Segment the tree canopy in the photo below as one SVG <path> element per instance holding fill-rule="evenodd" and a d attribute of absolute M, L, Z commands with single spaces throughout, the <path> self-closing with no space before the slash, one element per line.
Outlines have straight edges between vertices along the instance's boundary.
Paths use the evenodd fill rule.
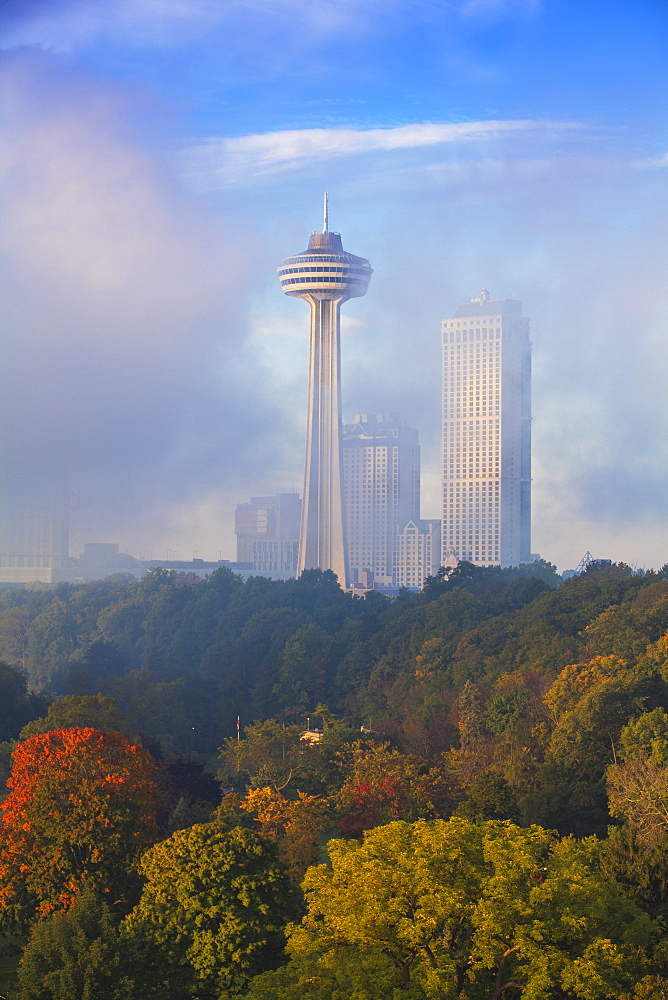
<path fill-rule="evenodd" d="M 251 976 L 280 964 L 283 958 L 286 921 L 296 914 L 296 896 L 271 844 L 250 830 L 212 822 L 180 831 L 149 849 L 143 856 L 140 867 L 146 881 L 139 903 L 126 919 L 124 925 L 125 935 L 141 939 L 171 967 L 191 970 L 195 981 L 220 988 L 240 988 Z"/>
<path fill-rule="evenodd" d="M 81 886 L 88 883 L 108 893 L 114 902 L 128 898 L 132 881 L 130 873 L 138 855 L 155 837 L 153 765 L 147 752 L 120 734 L 85 728 L 55 729 L 29 738 L 15 747 L 9 784 L 10 794 L 2 805 L 3 819 L 0 829 L 0 906 L 19 923 L 72 905 Z"/>
<path fill-rule="evenodd" d="M 347 1000 L 438 1000 L 646 999 L 666 985 L 665 926 L 668 903 L 667 735 L 668 722 L 668 580 L 665 573 L 636 572 L 622 565 L 599 567 L 560 583 L 549 565 L 485 569 L 465 564 L 431 579 L 421 594 L 351 596 L 328 574 L 313 570 L 293 581 L 243 580 L 223 569 L 205 580 L 165 571 L 99 583 L 0 589 L 0 683 L 0 767 L 11 775 L 0 833 L 0 915 L 4 926 L 39 927 L 30 938 L 47 955 L 80 941 L 90 969 L 103 976 L 96 949 L 103 940 L 111 963 L 122 941 L 122 975 L 137 997 L 219 1000 L 251 985 L 252 995 Z M 307 913 L 303 923 L 287 901 L 308 866 L 321 860 L 325 836 L 334 836 L 330 865 L 306 870 Z M 306 740 L 309 716 L 324 732 Z M 287 933 L 291 958 L 282 969 L 282 945 Z M 82 893 L 96 899 L 89 921 Z M 159 828 L 153 822 L 155 777 Z M 134 906 L 132 919 L 114 926 Z"/>
<path fill-rule="evenodd" d="M 538 827 L 523 829 L 508 823 L 473 824 L 462 819 L 392 823 L 367 832 L 363 841 L 331 841 L 330 864 L 309 869 L 304 882 L 308 911 L 301 924 L 290 929 L 288 948 L 291 958 L 286 968 L 256 978 L 249 993 L 253 1000 L 320 1000 L 326 996 L 378 1000 L 395 996 L 442 1000 L 498 999 L 514 992 L 529 1000 L 561 994 L 584 1000 L 613 1000 L 632 987 L 645 972 L 651 972 L 651 943 L 659 938 L 660 928 L 628 900 L 617 886 L 602 878 L 597 860 L 598 842 L 561 839 Z"/>

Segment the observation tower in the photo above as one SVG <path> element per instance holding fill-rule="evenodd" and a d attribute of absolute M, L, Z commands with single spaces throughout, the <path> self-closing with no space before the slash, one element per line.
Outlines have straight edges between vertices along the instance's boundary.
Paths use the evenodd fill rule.
<path fill-rule="evenodd" d="M 342 587 L 349 583 L 344 523 L 341 472 L 340 306 L 345 300 L 365 294 L 373 272 L 367 260 L 344 251 L 340 234 L 328 230 L 328 197 L 325 191 L 323 230 L 311 234 L 307 250 L 285 259 L 278 269 L 282 289 L 288 295 L 305 299 L 310 305 L 310 354 L 305 471 L 297 574 L 308 568 L 330 569 L 336 574 Z"/>

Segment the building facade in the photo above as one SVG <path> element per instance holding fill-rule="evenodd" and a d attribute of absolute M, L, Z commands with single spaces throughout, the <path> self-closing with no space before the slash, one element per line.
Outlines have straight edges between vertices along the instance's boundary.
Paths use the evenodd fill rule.
<path fill-rule="evenodd" d="M 24 478 L 3 468 L 0 486 L 0 583 L 18 584 L 34 582 L 50 583 L 59 581 L 69 565 L 69 520 L 71 496 L 67 476 L 60 468 L 47 469 Z"/>
<path fill-rule="evenodd" d="M 237 538 L 237 562 L 250 565 L 255 572 L 277 574 L 287 577 L 296 576 L 301 514 L 301 500 L 296 492 L 265 497 L 252 497 L 250 502 L 238 505 L 235 512 L 235 531 Z"/>
<path fill-rule="evenodd" d="M 341 460 L 340 305 L 350 298 L 365 295 L 373 272 L 368 261 L 344 251 L 340 234 L 329 231 L 326 194 L 323 230 L 311 234 L 307 250 L 285 259 L 277 270 L 284 294 L 306 300 L 310 308 L 310 355 L 305 468 L 302 517 L 297 572 L 312 568 L 334 571 L 343 587 L 349 580 L 343 509 Z"/>
<path fill-rule="evenodd" d="M 379 586 L 395 586 L 397 575 L 397 546 L 400 530 L 408 520 L 420 517 L 420 451 L 417 431 L 410 428 L 393 413 L 383 414 L 356 414 L 352 424 L 344 426 L 343 441 L 343 466 L 344 500 L 350 579 L 353 584 L 370 579 Z"/>
<path fill-rule="evenodd" d="M 522 303 L 509 299 L 491 300 L 484 288 L 480 295 L 459 307 L 452 318 L 442 321 L 442 463 L 443 481 L 442 504 L 442 558 L 466 560 L 480 566 L 515 565 L 531 561 L 531 348 L 528 319 L 522 315 Z"/>
<path fill-rule="evenodd" d="M 416 518 L 410 520 L 403 526 L 398 535 L 395 580 L 396 586 L 416 590 L 421 589 L 426 579 L 436 574 L 441 564 L 441 522 L 437 519 L 420 520 Z"/>

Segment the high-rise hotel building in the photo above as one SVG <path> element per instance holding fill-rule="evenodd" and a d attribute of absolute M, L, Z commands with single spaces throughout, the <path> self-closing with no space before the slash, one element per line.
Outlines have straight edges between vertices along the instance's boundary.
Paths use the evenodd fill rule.
<path fill-rule="evenodd" d="M 355 584 L 372 581 L 379 586 L 393 586 L 397 579 L 397 549 L 400 532 L 409 520 L 420 518 L 420 450 L 417 431 L 410 428 L 394 413 L 380 414 L 355 414 L 353 423 L 345 426 L 343 433 L 343 472 L 345 517 L 351 582 Z"/>
<path fill-rule="evenodd" d="M 531 348 L 528 319 L 522 315 L 522 302 L 509 299 L 490 300 L 486 289 L 479 296 L 460 306 L 452 318 L 442 321 L 442 367 L 443 467 L 442 552 L 481 566 L 518 564 L 531 561 L 531 460 L 530 437 L 531 409 Z"/>

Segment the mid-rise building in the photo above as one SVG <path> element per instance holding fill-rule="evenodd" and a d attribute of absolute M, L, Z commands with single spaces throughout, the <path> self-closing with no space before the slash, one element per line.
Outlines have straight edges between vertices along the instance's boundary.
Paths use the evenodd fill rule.
<path fill-rule="evenodd" d="M 300 532 L 301 500 L 296 492 L 265 497 L 252 497 L 250 502 L 238 505 L 235 514 L 235 531 L 237 538 L 237 559 L 239 563 L 252 565 L 253 571 L 290 577 L 296 575 Z"/>
<path fill-rule="evenodd" d="M 437 519 L 427 519 L 421 520 L 416 518 L 408 521 L 399 532 L 397 543 L 397 553 L 395 577 L 397 587 L 420 590 L 428 577 L 436 575 L 441 565 L 441 522 Z"/>
<path fill-rule="evenodd" d="M 408 427 L 395 413 L 382 414 L 356 414 L 352 424 L 343 427 L 343 473 L 345 518 L 351 583 L 360 583 L 364 579 L 381 586 L 395 586 L 397 566 L 397 545 L 400 529 L 411 519 L 420 518 L 420 451 L 417 431 Z"/>
<path fill-rule="evenodd" d="M 66 474 L 56 467 L 23 477 L 15 472 L 10 473 L 6 469 L 0 485 L 0 583 L 16 584 L 34 582 L 50 583 L 58 581 L 69 564 L 69 530 L 70 492 Z"/>
<path fill-rule="evenodd" d="M 452 318 L 442 321 L 442 402 L 443 440 L 442 550 L 444 563 L 446 554 L 479 565 L 517 565 L 531 560 L 531 348 L 528 319 L 522 315 L 522 302 L 510 299 L 491 300 L 485 288 L 477 297 L 459 307 Z"/>

